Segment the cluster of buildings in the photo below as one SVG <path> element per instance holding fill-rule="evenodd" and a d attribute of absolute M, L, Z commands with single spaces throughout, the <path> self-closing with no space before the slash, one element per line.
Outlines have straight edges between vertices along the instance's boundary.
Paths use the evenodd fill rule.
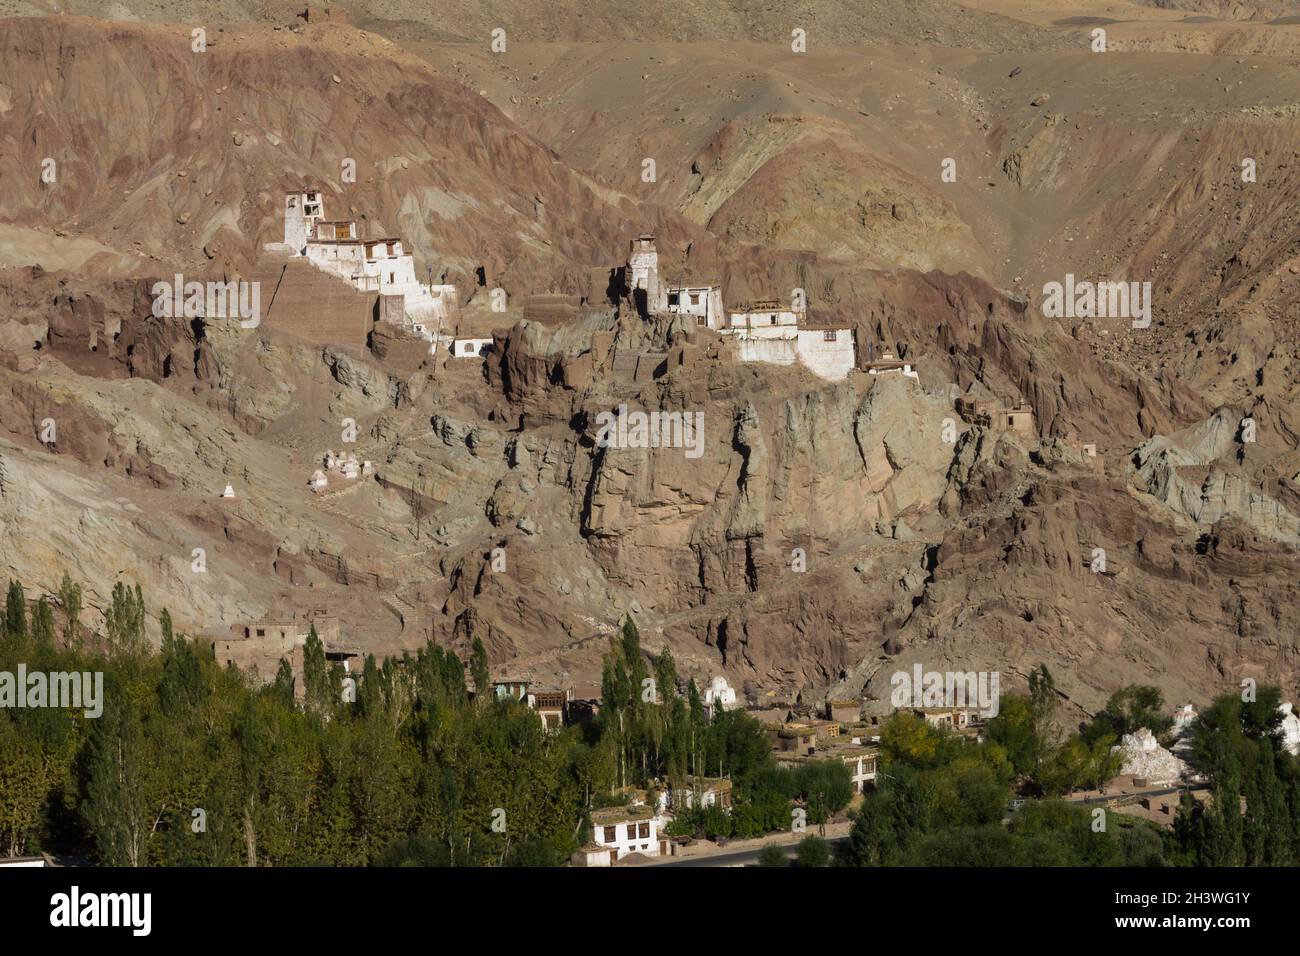
<path fill-rule="evenodd" d="M 997 431 L 1010 431 L 1031 438 L 1037 435 L 1033 409 L 1022 401 L 1012 406 L 994 398 L 977 396 L 973 386 L 971 391 L 957 398 L 956 409 L 961 418 L 969 424 Z"/>
<path fill-rule="evenodd" d="M 687 319 L 696 327 L 710 329 L 734 341 L 740 360 L 787 365 L 801 364 L 826 380 L 842 380 L 857 366 L 855 335 L 852 327 L 810 319 L 805 306 L 797 301 L 788 308 L 775 301 L 756 301 L 729 313 L 723 302 L 721 284 L 715 281 L 674 282 L 661 278 L 655 239 L 651 234 L 633 238 L 625 273 L 625 289 L 643 315 L 670 313 Z"/>
<path fill-rule="evenodd" d="M 348 281 L 358 292 L 379 294 L 381 319 L 400 325 L 430 341 L 450 318 L 456 303 L 455 285 L 424 285 L 416 279 L 413 257 L 406 253 L 401 237 L 360 238 L 356 220 L 326 220 L 322 194 L 317 190 L 287 192 L 284 198 L 284 237 L 281 243 L 267 243 L 267 250 L 306 258 L 317 269 Z"/>
<path fill-rule="evenodd" d="M 665 836 L 665 829 L 675 814 L 699 806 L 717 806 L 728 813 L 732 806 L 732 784 L 728 778 L 688 777 L 681 787 L 628 792 L 628 805 L 597 810 L 592 813 L 593 831 L 591 841 L 576 851 L 571 862 L 577 866 L 609 866 L 619 862 L 675 855 L 680 839 Z M 821 716 L 798 716 L 787 709 L 749 710 L 765 729 L 778 767 L 791 768 L 813 761 L 839 760 L 848 767 L 855 792 L 862 795 L 877 779 L 879 728 L 862 717 L 860 701 L 828 701 Z M 716 677 L 702 696 L 710 705 L 730 709 L 737 706 L 734 693 L 723 677 Z"/>
<path fill-rule="evenodd" d="M 321 494 L 325 492 L 329 484 L 329 474 L 335 474 L 348 481 L 355 481 L 359 478 L 373 475 L 374 471 L 373 463 L 368 459 L 358 459 L 351 453 L 340 455 L 329 449 L 322 458 L 322 467 L 315 470 L 307 483 L 312 493 Z"/>

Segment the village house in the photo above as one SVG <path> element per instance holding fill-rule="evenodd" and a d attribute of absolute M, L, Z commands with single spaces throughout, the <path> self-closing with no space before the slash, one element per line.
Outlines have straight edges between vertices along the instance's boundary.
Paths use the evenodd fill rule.
<path fill-rule="evenodd" d="M 281 661 L 288 661 L 295 678 L 295 696 L 301 698 L 305 692 L 303 681 L 303 655 L 306 642 L 313 626 L 322 645 L 327 662 L 339 664 L 345 673 L 351 673 L 361 657 L 360 649 L 342 639 L 339 619 L 319 608 L 305 613 L 271 617 L 246 625 L 237 637 L 213 639 L 212 644 L 215 662 L 221 667 L 234 666 L 265 684 L 275 678 Z"/>
<path fill-rule="evenodd" d="M 961 731 L 981 727 L 984 722 L 984 717 L 979 707 L 940 706 L 914 708 L 913 713 L 922 718 L 933 727 L 954 731 Z"/>
<path fill-rule="evenodd" d="M 565 692 L 555 691 L 539 691 L 528 695 L 528 703 L 538 715 L 543 725 L 543 729 L 549 732 L 559 730 L 563 725 L 568 696 Z"/>
<path fill-rule="evenodd" d="M 844 724 L 850 724 L 858 722 L 861 716 L 862 702 L 858 700 L 827 700 L 825 706 L 825 715 L 828 720 L 834 721 Z"/>
<path fill-rule="evenodd" d="M 770 731 L 768 736 L 774 750 L 780 752 L 792 752 L 807 753 L 815 749 L 817 739 L 815 731 L 811 728 L 797 724 L 788 724 L 778 729 Z"/>
<path fill-rule="evenodd" d="M 670 787 L 658 793 L 656 800 L 656 808 L 660 814 L 671 811 L 680 813 L 689 810 L 696 805 L 697 797 L 700 807 L 716 806 L 729 813 L 732 806 L 732 781 L 728 778 L 695 777 L 688 774 L 683 786 L 676 788 Z"/>
<path fill-rule="evenodd" d="M 600 712 L 602 690 L 599 686 L 589 685 L 577 685 L 568 690 L 564 717 L 565 723 L 571 725 L 586 724 L 596 719 Z"/>
<path fill-rule="evenodd" d="M 323 201 L 319 190 L 287 192 L 284 198 L 284 242 L 266 244 L 269 251 L 304 257 L 316 268 L 348 281 L 360 292 L 376 293 L 380 296 L 382 320 L 397 321 L 399 317 L 405 327 L 431 340 L 433 327 L 441 328 L 450 318 L 456 302 L 455 285 L 423 285 L 416 279 L 413 256 L 407 254 L 399 237 L 360 238 L 356 220 L 326 220 Z"/>
<path fill-rule="evenodd" d="M 792 769 L 810 761 L 840 760 L 849 770 L 855 793 L 864 793 L 868 785 L 874 786 L 876 782 L 879 751 L 877 747 L 867 745 L 857 739 L 851 741 L 838 741 L 804 752 L 778 755 L 777 766 Z"/>
<path fill-rule="evenodd" d="M 530 679 L 526 677 L 507 677 L 491 681 L 488 692 L 492 698 L 500 700 L 514 700 L 524 704 L 538 714 L 544 730 L 548 732 L 556 731 L 566 723 L 566 716 L 573 701 L 573 691 L 549 690 L 534 690 Z M 470 687 L 471 695 L 477 694 L 477 688 Z"/>
<path fill-rule="evenodd" d="M 609 865 L 635 852 L 650 857 L 670 854 L 667 837 L 660 837 L 660 819 L 651 806 L 641 806 L 607 808 L 592 811 L 591 816 L 593 827 L 591 842 L 606 852 Z M 594 865 L 589 861 L 584 865 Z"/>
<path fill-rule="evenodd" d="M 898 359 L 891 350 L 881 351 L 880 358 L 868 361 L 864 367 L 868 374 L 875 375 L 896 374 L 919 381 L 919 374 L 910 362 Z"/>
<path fill-rule="evenodd" d="M 777 728 L 768 727 L 768 736 L 774 750 L 781 752 L 809 752 L 820 744 L 829 741 L 840 736 L 841 728 L 840 722 L 815 719 L 792 720 Z"/>

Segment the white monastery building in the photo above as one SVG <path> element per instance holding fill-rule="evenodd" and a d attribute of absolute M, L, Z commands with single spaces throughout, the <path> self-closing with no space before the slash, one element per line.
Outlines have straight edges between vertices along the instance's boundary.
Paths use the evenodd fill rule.
<path fill-rule="evenodd" d="M 625 289 L 645 315 L 667 313 L 694 318 L 696 325 L 709 328 L 735 339 L 741 361 L 789 365 L 800 364 L 826 380 L 843 380 L 856 365 L 855 339 L 853 329 L 810 320 L 805 309 L 786 308 L 773 300 L 757 302 L 728 315 L 724 307 L 720 283 L 671 283 L 661 280 L 655 238 L 647 234 L 632 240 L 625 275 Z"/>
<path fill-rule="evenodd" d="M 454 285 L 423 286 L 416 278 L 413 257 L 406 252 L 399 237 L 359 239 L 356 220 L 326 220 L 320 191 L 302 191 L 285 194 L 283 243 L 267 243 L 268 250 L 304 257 L 321 270 L 349 281 L 358 291 L 403 297 L 402 317 L 406 326 L 430 339 L 432 327 L 439 327 L 448 320 L 456 298 Z"/>

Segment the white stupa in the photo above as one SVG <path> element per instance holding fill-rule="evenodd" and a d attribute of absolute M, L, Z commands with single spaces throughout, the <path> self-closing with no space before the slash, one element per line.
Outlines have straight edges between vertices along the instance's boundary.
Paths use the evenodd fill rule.
<path fill-rule="evenodd" d="M 1283 715 L 1280 728 L 1280 732 L 1282 736 L 1282 745 L 1287 752 L 1294 756 L 1300 753 L 1300 717 L 1294 713 L 1291 702 L 1279 704 L 1279 710 Z"/>
<path fill-rule="evenodd" d="M 1124 734 L 1120 744 L 1111 750 L 1120 752 L 1122 759 L 1120 774 L 1148 779 L 1155 786 L 1173 786 L 1189 769 L 1184 761 L 1159 745 L 1155 735 L 1147 728 L 1140 728 L 1132 734 Z"/>

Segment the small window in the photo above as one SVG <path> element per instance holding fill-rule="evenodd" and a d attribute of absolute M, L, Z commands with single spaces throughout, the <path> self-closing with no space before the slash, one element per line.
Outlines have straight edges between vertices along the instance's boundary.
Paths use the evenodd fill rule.
<path fill-rule="evenodd" d="M 258 628 L 256 632 L 256 637 L 266 637 L 266 631 L 262 628 Z"/>
<path fill-rule="evenodd" d="M 837 339 L 837 330 L 824 330 L 824 341 L 829 342 L 835 342 Z"/>
<path fill-rule="evenodd" d="M 613 843 L 617 842 L 617 827 L 603 827 L 604 839 L 604 843 Z"/>
<path fill-rule="evenodd" d="M 643 822 L 639 824 L 639 831 L 638 836 L 643 839 L 649 838 L 649 822 Z"/>

